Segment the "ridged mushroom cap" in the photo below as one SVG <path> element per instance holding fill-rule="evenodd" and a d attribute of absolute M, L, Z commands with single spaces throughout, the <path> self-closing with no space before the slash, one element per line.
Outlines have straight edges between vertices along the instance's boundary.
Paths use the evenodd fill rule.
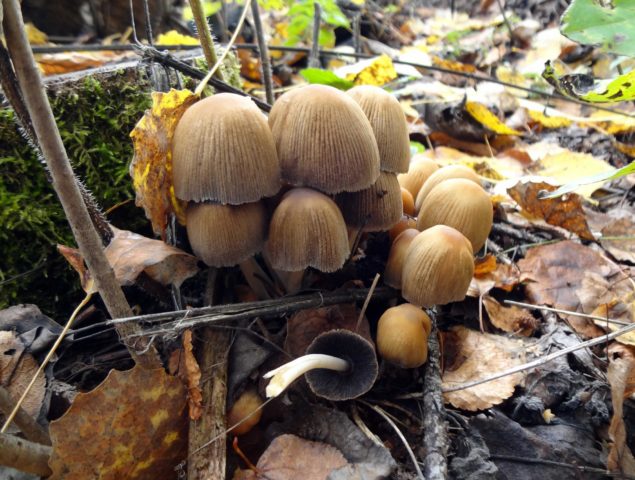
<path fill-rule="evenodd" d="M 493 219 L 493 206 L 489 196 L 482 187 L 470 180 L 464 179 L 449 179 L 440 183 L 430 191 L 423 202 L 417 221 L 417 229 L 424 230 L 438 224 L 450 226 L 461 232 L 471 243 L 475 253 L 483 247 L 492 227 Z"/>
<path fill-rule="evenodd" d="M 325 369 L 317 369 L 307 372 L 305 377 L 313 393 L 328 400 L 341 401 L 348 400 L 359 397 L 371 389 L 378 375 L 378 365 L 373 344 L 361 336 L 348 330 L 338 329 L 323 333 L 316 338 L 307 349 L 306 354 L 324 354 L 340 358 L 347 361 L 351 367 L 346 371 L 341 372 Z"/>
<path fill-rule="evenodd" d="M 363 227 L 363 231 L 381 231 L 388 230 L 399 221 L 403 213 L 401 190 L 395 174 L 382 171 L 377 181 L 369 188 L 355 192 L 343 192 L 334 197 L 343 215 L 347 225 L 354 227 Z"/>
<path fill-rule="evenodd" d="M 269 115 L 269 122 L 280 160 L 283 181 L 292 185 L 311 187 L 330 194 L 346 191 L 357 191 L 371 186 L 379 176 L 380 166 L 378 147 L 369 121 L 357 103 L 344 93 L 332 87 L 321 85 L 310 85 L 284 93 L 275 103 Z"/>
<path fill-rule="evenodd" d="M 274 195 L 280 187 L 280 168 L 273 138 L 266 119 L 251 100 L 237 94 L 221 93 L 201 100 L 187 109 L 180 120 L 174 133 L 172 152 L 174 189 L 176 196 L 183 200 L 201 202 L 210 200 L 225 204 L 239 204 L 257 201 L 264 197 Z"/>
<path fill-rule="evenodd" d="M 402 296 L 411 303 L 424 307 L 431 307 L 435 305 L 443 305 L 450 302 L 462 300 L 465 296 L 473 276 L 474 266 L 472 247 L 468 239 L 455 229 L 444 225 L 437 225 L 419 233 L 411 243 L 406 254 L 402 276 Z"/>
<path fill-rule="evenodd" d="M 270 261 L 274 268 L 284 271 L 298 271 L 310 266 L 324 272 L 331 272 L 340 269 L 349 255 L 348 233 L 342 214 L 333 200 L 320 192 L 306 188 L 295 188 L 286 193 L 273 213 L 269 228 L 269 234 L 265 249 Z"/>
<path fill-rule="evenodd" d="M 436 162 L 426 157 L 415 155 L 411 160 L 407 173 L 399 174 L 398 176 L 398 180 L 401 186 L 409 191 L 415 199 L 425 181 L 439 168 Z"/>
<path fill-rule="evenodd" d="M 410 147 L 408 127 L 404 113 L 398 100 L 380 87 L 364 85 L 355 87 L 345 92 L 358 103 L 368 118 L 373 129 L 379 150 L 381 170 L 396 173 L 407 172 L 410 158 Z"/>
<path fill-rule="evenodd" d="M 191 203 L 187 207 L 187 232 L 191 247 L 197 257 L 210 266 L 220 267 L 236 265 L 262 250 L 265 241 L 268 217 L 263 202 L 249 203 L 235 206 L 210 203 Z"/>
<path fill-rule="evenodd" d="M 402 283 L 402 275 L 405 256 L 409 246 L 412 241 L 420 232 L 416 229 L 409 228 L 399 234 L 392 243 L 386 265 L 384 275 L 384 283 L 396 289 L 401 289 Z"/>
<path fill-rule="evenodd" d="M 415 204 L 415 208 L 416 212 L 419 212 L 426 197 L 432 190 L 432 189 L 445 180 L 456 178 L 462 178 L 470 180 L 476 183 L 480 186 L 480 181 L 478 175 L 471 169 L 463 165 L 448 165 L 437 170 L 426 180 L 416 197 Z"/>
<path fill-rule="evenodd" d="M 386 310 L 379 319 L 377 329 L 377 350 L 382 358 L 403 368 L 415 368 L 424 364 L 428 356 L 428 338 L 432 328 L 431 319 L 421 308 L 409 303 L 405 303 Z"/>

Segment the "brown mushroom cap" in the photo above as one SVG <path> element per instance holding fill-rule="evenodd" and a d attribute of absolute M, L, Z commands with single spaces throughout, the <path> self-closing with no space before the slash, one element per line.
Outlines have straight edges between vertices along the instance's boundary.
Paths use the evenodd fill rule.
<path fill-rule="evenodd" d="M 424 230 L 438 224 L 448 225 L 461 232 L 471 243 L 475 253 L 483 247 L 492 227 L 493 219 L 493 207 L 489 195 L 477 184 L 470 180 L 464 179 L 449 179 L 440 183 L 430 191 L 423 202 L 417 221 L 418 230 Z"/>
<path fill-rule="evenodd" d="M 416 229 L 406 229 L 396 237 L 391 246 L 388 258 L 386 262 L 386 266 L 384 274 L 384 283 L 396 289 L 401 289 L 402 281 L 402 274 L 405 256 L 409 246 L 412 241 L 420 232 Z"/>
<path fill-rule="evenodd" d="M 428 315 L 420 308 L 408 303 L 387 309 L 379 320 L 377 328 L 377 349 L 382 358 L 403 368 L 415 368 L 424 364 L 428 355 L 428 339 L 431 329 L 431 321 Z"/>
<path fill-rule="evenodd" d="M 450 302 L 462 300 L 466 294 L 473 276 L 474 266 L 472 247 L 468 239 L 455 229 L 444 225 L 436 225 L 417 235 L 411 243 L 406 254 L 402 276 L 402 296 L 411 303 L 425 307 L 429 307 L 446 304 Z"/>
<path fill-rule="evenodd" d="M 437 170 L 439 169 L 438 165 L 432 159 L 418 155 L 414 156 L 411 160 L 407 173 L 399 174 L 398 176 L 398 180 L 401 186 L 409 191 L 415 199 L 425 181 Z"/>
<path fill-rule="evenodd" d="M 454 178 L 462 178 L 470 180 L 480 185 L 480 181 L 478 175 L 471 169 L 463 165 L 448 165 L 437 170 L 426 180 L 416 197 L 415 204 L 415 209 L 418 213 L 426 197 L 432 190 L 435 187 L 443 181 Z"/>
<path fill-rule="evenodd" d="M 359 397 L 371 389 L 378 375 L 378 365 L 374 348 L 371 342 L 359 335 L 348 330 L 341 329 L 328 331 L 316 337 L 307 350 L 306 354 L 323 354 L 341 358 L 349 363 L 349 369 L 343 372 L 326 369 L 317 369 L 307 372 L 305 376 L 310 388 L 316 395 L 330 400 L 341 401 L 348 400 Z"/>
<path fill-rule="evenodd" d="M 408 216 L 407 215 L 403 215 L 397 224 L 394 225 L 389 231 L 389 236 L 391 243 L 405 230 L 411 228 L 416 230 L 416 219 Z"/>
<path fill-rule="evenodd" d="M 331 272 L 341 268 L 349 254 L 348 236 L 345 222 L 340 211 L 334 201 L 322 193 L 306 188 L 295 188 L 286 193 L 274 212 L 270 223 L 268 239 L 265 248 L 269 259 L 274 268 L 285 271 L 298 271 L 310 266 L 324 272 Z"/>
<path fill-rule="evenodd" d="M 377 181 L 369 188 L 355 192 L 344 192 L 335 196 L 335 200 L 343 215 L 347 225 L 355 227 L 363 227 L 363 231 L 379 231 L 388 230 L 400 220 L 403 212 L 403 207 L 400 187 L 395 174 L 382 171 Z"/>
<path fill-rule="evenodd" d="M 236 265 L 251 256 L 261 251 L 265 240 L 268 217 L 263 202 L 249 203 L 237 206 L 208 203 L 199 204 L 191 202 L 187 209 L 187 233 L 194 254 L 208 265 L 219 267 Z"/>
<path fill-rule="evenodd" d="M 308 186 L 330 194 L 346 191 L 357 191 L 371 186 L 377 179 L 380 170 L 379 151 L 370 123 L 362 110 L 354 100 L 335 88 L 322 85 L 310 85 L 287 92 L 275 102 L 269 116 L 269 122 L 280 160 L 283 180 L 294 186 Z"/>
<path fill-rule="evenodd" d="M 396 173 L 408 171 L 410 155 L 410 147 L 408 127 L 404 113 L 398 100 L 380 87 L 364 85 L 355 87 L 345 92 L 360 105 L 370 122 L 378 145 L 380 158 L 380 170 Z"/>
<path fill-rule="evenodd" d="M 264 197 L 274 195 L 280 187 L 280 168 L 273 138 L 265 117 L 251 100 L 237 94 L 223 93 L 203 99 L 187 109 L 180 120 L 174 133 L 172 153 L 175 195 L 180 199 L 199 202 L 211 200 L 226 204 L 239 204 L 257 201 Z"/>
<path fill-rule="evenodd" d="M 248 388 L 236 400 L 227 414 L 227 421 L 228 427 L 232 427 L 238 425 L 230 432 L 237 436 L 243 435 L 251 430 L 260 420 L 262 416 L 262 411 L 261 407 L 263 403 L 262 399 L 255 388 Z"/>
<path fill-rule="evenodd" d="M 415 211 L 414 199 L 412 195 L 409 190 L 408 190 L 403 187 L 401 187 L 402 200 L 403 208 L 403 213 L 410 216 L 415 216 L 416 212 Z"/>

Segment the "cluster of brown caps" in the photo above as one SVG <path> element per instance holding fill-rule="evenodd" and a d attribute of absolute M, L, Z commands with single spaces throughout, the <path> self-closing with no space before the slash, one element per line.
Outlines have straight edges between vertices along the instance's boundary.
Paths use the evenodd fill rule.
<path fill-rule="evenodd" d="M 173 142 L 173 173 L 175 193 L 178 198 L 188 201 L 187 224 L 188 236 L 194 253 L 211 267 L 237 265 L 262 250 L 275 270 L 291 272 L 313 267 L 326 273 L 340 269 L 350 254 L 347 228 L 377 231 L 390 229 L 402 216 L 401 190 L 395 174 L 408 171 L 409 147 L 407 126 L 399 103 L 388 93 L 377 87 L 357 87 L 345 93 L 331 87 L 312 85 L 287 92 L 276 101 L 267 119 L 249 99 L 231 94 L 218 94 L 200 101 L 186 111 L 176 129 Z M 284 192 L 270 217 L 262 198 L 275 196 L 284 184 Z"/>

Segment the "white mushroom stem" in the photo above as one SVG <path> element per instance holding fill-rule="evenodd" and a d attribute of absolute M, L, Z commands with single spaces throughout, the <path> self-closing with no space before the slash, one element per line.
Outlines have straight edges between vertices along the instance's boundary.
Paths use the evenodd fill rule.
<path fill-rule="evenodd" d="M 347 371 L 350 367 L 348 362 L 340 358 L 329 355 L 321 354 L 309 354 L 298 358 L 264 374 L 263 378 L 272 378 L 266 388 L 266 398 L 275 397 L 282 393 L 286 388 L 302 375 L 311 370 L 316 369 L 328 369 L 341 372 Z"/>

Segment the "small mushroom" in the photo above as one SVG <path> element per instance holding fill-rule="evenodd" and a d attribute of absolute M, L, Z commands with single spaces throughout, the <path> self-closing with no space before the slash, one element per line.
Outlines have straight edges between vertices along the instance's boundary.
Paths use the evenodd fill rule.
<path fill-rule="evenodd" d="M 427 157 L 424 157 L 420 154 L 414 156 L 411 160 L 407 173 L 399 174 L 398 179 L 400 185 L 411 193 L 414 199 L 416 199 L 418 193 L 424 183 L 435 171 L 439 169 L 438 165 L 434 161 Z"/>
<path fill-rule="evenodd" d="M 382 358 L 403 368 L 415 368 L 424 364 L 428 355 L 428 339 L 431 329 L 431 321 L 428 315 L 420 308 L 409 303 L 405 303 L 398 306 L 387 309 L 379 319 L 377 329 L 377 349 Z"/>
<path fill-rule="evenodd" d="M 264 245 L 268 218 L 266 210 L 262 202 L 248 203 L 240 205 L 223 205 L 215 203 L 198 203 L 190 202 L 186 211 L 188 236 L 192 249 L 197 257 L 210 266 L 218 267 L 231 266 L 241 263 L 253 255 L 261 251 Z"/>
<path fill-rule="evenodd" d="M 480 181 L 478 175 L 471 169 L 462 165 L 448 165 L 437 170 L 426 180 L 415 198 L 415 209 L 418 213 L 426 197 L 432 190 L 435 187 L 443 181 L 454 178 L 462 178 L 470 180 L 480 185 Z"/>
<path fill-rule="evenodd" d="M 231 427 L 235 426 L 231 432 L 237 436 L 243 435 L 250 431 L 253 427 L 259 423 L 262 415 L 262 408 L 263 403 L 262 399 L 255 388 L 248 388 L 236 400 L 227 414 L 227 425 Z"/>
<path fill-rule="evenodd" d="M 403 215 L 397 224 L 394 225 L 389 231 L 389 237 L 392 243 L 404 230 L 411 228 L 416 229 L 416 218 L 411 217 L 407 215 Z"/>
<path fill-rule="evenodd" d="M 377 181 L 369 188 L 355 192 L 344 192 L 335 196 L 335 200 L 341 211 L 348 226 L 363 229 L 363 231 L 383 231 L 389 229 L 398 222 L 403 213 L 401 190 L 395 174 L 382 171 Z"/>
<path fill-rule="evenodd" d="M 408 190 L 401 186 L 402 203 L 403 207 L 403 213 L 410 216 L 415 216 L 415 210 L 414 199 L 412 195 Z"/>
<path fill-rule="evenodd" d="M 378 145 L 380 158 L 380 170 L 395 173 L 408 171 L 410 155 L 410 147 L 408 127 L 403 109 L 396 98 L 381 88 L 374 86 L 362 85 L 350 89 L 346 93 L 358 103 L 366 115 L 370 122 Z"/>
<path fill-rule="evenodd" d="M 493 219 L 493 207 L 489 196 L 481 186 L 471 180 L 463 179 L 449 179 L 440 183 L 430 191 L 423 202 L 418 216 L 417 225 L 418 230 L 424 230 L 438 224 L 443 224 L 454 228 L 464 234 L 472 244 L 475 253 L 483 247 L 492 227 Z"/>
<path fill-rule="evenodd" d="M 182 200 L 199 202 L 210 201 L 236 205 L 259 200 L 264 197 L 273 195 L 280 189 L 280 168 L 273 137 L 264 116 L 250 99 L 236 94 L 222 93 L 204 99 L 189 107 L 181 118 L 174 133 L 172 148 L 173 179 L 176 196 Z"/>
<path fill-rule="evenodd" d="M 384 274 L 384 283 L 396 289 L 401 289 L 402 283 L 402 276 L 404 260 L 409 246 L 412 241 L 420 232 L 416 229 L 406 229 L 394 240 L 391 246 L 388 258 L 386 262 L 386 266 Z"/>
<path fill-rule="evenodd" d="M 311 390 L 317 395 L 330 400 L 339 401 L 348 400 L 359 397 L 371 389 L 378 375 L 378 365 L 373 345 L 361 336 L 348 330 L 330 330 L 316 337 L 307 350 L 307 354 L 265 374 L 263 378 L 272 378 L 266 389 L 267 397 L 277 396 L 285 390 L 291 383 L 304 374 Z"/>
<path fill-rule="evenodd" d="M 412 241 L 406 253 L 402 275 L 402 296 L 411 303 L 424 307 L 429 307 L 446 304 L 450 302 L 462 300 L 465 296 L 473 276 L 474 266 L 472 245 L 466 237 L 454 228 L 443 225 L 436 225 L 416 235 Z"/>
<path fill-rule="evenodd" d="M 379 150 L 369 121 L 357 103 L 344 93 L 332 87 L 321 85 L 311 85 L 288 91 L 275 102 L 269 116 L 269 122 L 280 160 L 283 181 L 295 186 L 306 186 L 331 194 L 347 191 L 358 191 L 369 187 L 377 180 L 380 170 Z"/>

